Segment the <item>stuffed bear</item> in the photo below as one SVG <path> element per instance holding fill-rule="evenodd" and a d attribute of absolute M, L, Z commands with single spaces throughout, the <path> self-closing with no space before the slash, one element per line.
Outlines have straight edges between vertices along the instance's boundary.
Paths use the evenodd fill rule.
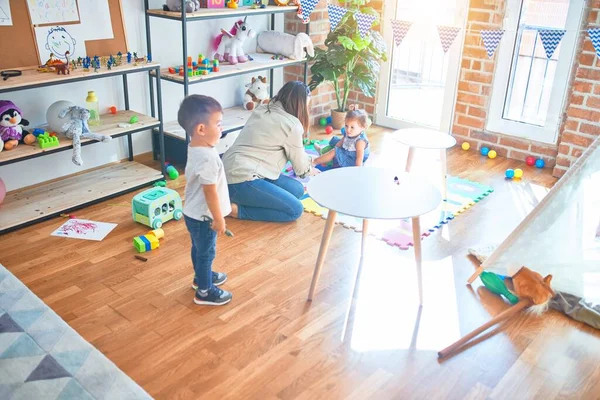
<path fill-rule="evenodd" d="M 163 5 L 163 11 L 181 11 L 181 0 L 167 0 L 167 4 Z M 192 12 L 200 10 L 200 0 L 186 0 L 185 3 L 186 12 Z"/>
<path fill-rule="evenodd" d="M 309 36 L 305 33 L 299 33 L 295 36 L 290 34 L 276 31 L 263 31 L 258 35 L 257 42 L 257 52 L 262 53 L 268 53 L 285 56 L 293 60 L 301 60 L 305 58 L 305 50 L 310 57 L 314 57 L 314 46 Z"/>
<path fill-rule="evenodd" d="M 29 122 L 22 118 L 22 112 L 13 102 L 6 100 L 0 100 L 0 152 L 4 149 L 9 150 L 13 149 L 20 143 L 31 144 L 35 143 L 36 139 L 34 135 L 23 129 L 23 126 L 28 126 Z"/>
<path fill-rule="evenodd" d="M 261 104 L 265 104 L 269 103 L 269 94 L 267 88 L 267 77 L 258 76 L 258 78 L 252 78 L 252 83 L 246 85 L 248 88 L 244 96 L 244 108 L 247 110 L 253 110 Z"/>

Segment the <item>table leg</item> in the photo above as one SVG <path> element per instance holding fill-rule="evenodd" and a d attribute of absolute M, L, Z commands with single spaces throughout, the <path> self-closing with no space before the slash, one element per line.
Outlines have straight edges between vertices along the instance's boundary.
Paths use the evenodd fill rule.
<path fill-rule="evenodd" d="M 363 219 L 362 233 L 361 252 L 361 259 L 364 255 L 368 234 L 368 223 L 369 223 L 368 219 Z"/>
<path fill-rule="evenodd" d="M 308 297 L 308 301 L 312 301 L 316 287 L 324 261 L 327 251 L 332 233 L 335 223 L 337 212 L 329 209 L 323 235 L 313 276 Z"/>
<path fill-rule="evenodd" d="M 446 200 L 447 198 L 447 156 L 446 149 L 441 149 L 440 160 L 441 164 L 442 180 L 442 200 Z"/>
<path fill-rule="evenodd" d="M 421 270 L 422 262 L 421 243 L 420 220 L 419 216 L 412 218 L 413 239 L 413 243 L 415 259 L 417 271 L 417 278 L 419 297 L 419 304 L 422 305 L 423 303 L 422 272 L 422 268 Z"/>
<path fill-rule="evenodd" d="M 406 165 L 405 170 L 406 172 L 410 172 L 412 165 L 413 162 L 415 149 L 413 147 L 409 147 Z"/>

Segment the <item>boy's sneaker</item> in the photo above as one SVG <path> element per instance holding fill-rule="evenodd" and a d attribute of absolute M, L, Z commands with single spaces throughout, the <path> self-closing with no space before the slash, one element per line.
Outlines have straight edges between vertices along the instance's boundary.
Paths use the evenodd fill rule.
<path fill-rule="evenodd" d="M 217 272 L 212 272 L 212 277 L 213 285 L 217 286 L 221 285 L 227 281 L 227 276 L 225 273 Z M 192 288 L 192 289 L 197 290 L 198 288 L 197 278 L 195 276 L 193 281 Z"/>
<path fill-rule="evenodd" d="M 231 293 L 223 290 L 213 285 L 210 289 L 204 292 L 197 290 L 194 298 L 194 303 L 200 305 L 209 305 L 218 306 L 226 304 L 231 301 L 232 297 Z"/>

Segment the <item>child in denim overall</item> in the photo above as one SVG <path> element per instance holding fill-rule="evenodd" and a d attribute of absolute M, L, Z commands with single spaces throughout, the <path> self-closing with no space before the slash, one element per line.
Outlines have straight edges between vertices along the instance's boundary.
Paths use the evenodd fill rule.
<path fill-rule="evenodd" d="M 330 140 L 329 145 L 321 149 L 315 144 L 315 148 L 321 155 L 313 160 L 313 165 L 325 164 L 333 160 L 334 167 L 362 166 L 368 158 L 370 154 L 369 142 L 367 137 L 366 130 L 370 124 L 368 116 L 364 110 L 351 110 L 346 114 L 345 123 L 345 131 L 342 138 L 334 137 Z"/>

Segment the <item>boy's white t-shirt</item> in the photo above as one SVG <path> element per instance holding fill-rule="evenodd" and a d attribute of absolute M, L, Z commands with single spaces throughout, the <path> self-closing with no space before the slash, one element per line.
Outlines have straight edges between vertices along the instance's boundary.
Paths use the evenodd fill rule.
<path fill-rule="evenodd" d="M 185 190 L 185 200 L 183 210 L 184 214 L 189 217 L 200 221 L 204 215 L 214 218 L 208 207 L 202 186 L 207 185 L 216 184 L 220 207 L 223 217 L 227 216 L 231 211 L 231 207 L 225 173 L 223 164 L 216 149 L 211 147 L 196 147 L 188 146 L 187 163 L 185 169 L 185 174 L 187 182 Z"/>

